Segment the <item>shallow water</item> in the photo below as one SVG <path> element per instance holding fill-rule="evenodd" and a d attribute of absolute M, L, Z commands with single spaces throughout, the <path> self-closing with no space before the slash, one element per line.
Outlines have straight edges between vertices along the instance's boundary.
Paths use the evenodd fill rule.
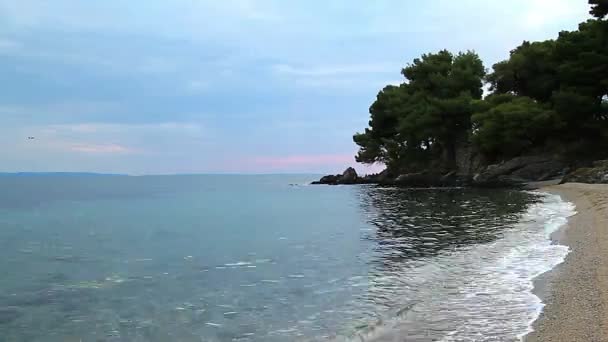
<path fill-rule="evenodd" d="M 0 177 L 0 272 L 0 337 L 2 341 L 301 341 L 365 339 L 391 341 L 398 335 L 410 341 L 515 340 L 526 331 L 542 305 L 530 291 L 532 278 L 562 261 L 568 249 L 549 244 L 548 233 L 564 222 L 571 209 L 554 196 L 512 191 L 450 189 L 414 190 L 360 186 L 304 186 L 314 176 L 246 176 L 34 177 Z"/>

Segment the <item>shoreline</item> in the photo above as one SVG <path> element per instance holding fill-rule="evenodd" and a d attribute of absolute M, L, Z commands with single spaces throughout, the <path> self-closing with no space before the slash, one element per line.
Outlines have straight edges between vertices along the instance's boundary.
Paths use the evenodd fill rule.
<path fill-rule="evenodd" d="M 608 185 L 570 183 L 562 185 L 543 187 L 542 191 L 559 195 L 565 200 L 575 204 L 577 214 L 569 218 L 567 224 L 551 235 L 553 242 L 570 247 L 570 252 L 563 263 L 534 279 L 534 294 L 541 298 L 545 305 L 539 317 L 532 325 L 533 331 L 523 338 L 524 342 L 541 342 L 548 341 L 555 342 L 592 341 L 597 342 L 608 341 Z"/>

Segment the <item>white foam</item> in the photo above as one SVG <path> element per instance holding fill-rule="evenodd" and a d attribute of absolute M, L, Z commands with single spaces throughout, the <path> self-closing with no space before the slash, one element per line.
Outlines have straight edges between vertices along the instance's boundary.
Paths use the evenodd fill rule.
<path fill-rule="evenodd" d="M 247 266 L 252 264 L 251 262 L 239 261 L 234 263 L 228 263 L 223 265 L 227 267 L 232 267 Z"/>
<path fill-rule="evenodd" d="M 387 341 L 412 334 L 424 334 L 425 327 L 441 328 L 432 330 L 429 340 L 446 341 L 504 340 L 521 339 L 532 330 L 532 324 L 539 316 L 545 304 L 533 292 L 533 279 L 563 262 L 569 251 L 568 247 L 552 243 L 550 236 L 567 222 L 567 218 L 575 214 L 574 204 L 563 201 L 557 194 L 535 193 L 541 197 L 539 202 L 531 205 L 518 223 L 504 229 L 502 237 L 491 243 L 458 248 L 434 258 L 433 262 L 404 270 L 399 275 L 402 283 L 417 290 L 416 301 L 401 314 L 386 320 L 382 324 L 359 336 L 355 340 Z M 386 285 L 394 283 L 395 279 L 377 279 L 378 285 L 370 287 L 370 291 L 385 291 Z M 393 287 L 386 295 L 399 296 L 399 290 Z M 403 297 L 410 296 L 404 291 Z"/>
<path fill-rule="evenodd" d="M 504 251 L 502 257 L 486 263 L 480 263 L 483 267 L 480 272 L 482 276 L 479 280 L 469 286 L 466 292 L 464 301 L 470 309 L 475 307 L 473 297 L 480 293 L 487 293 L 491 296 L 477 304 L 483 305 L 480 312 L 485 312 L 492 307 L 482 302 L 490 300 L 496 304 L 498 310 L 504 309 L 512 318 L 519 317 L 524 322 L 518 322 L 514 319 L 511 323 L 518 339 L 522 340 L 525 335 L 531 332 L 533 323 L 539 316 L 544 306 L 540 298 L 533 293 L 534 286 L 533 282 L 536 277 L 552 269 L 564 261 L 570 249 L 566 246 L 554 244 L 551 240 L 551 235 L 567 223 L 567 218 L 575 214 L 573 204 L 562 200 L 560 196 L 546 193 L 536 193 L 543 197 L 541 202 L 531 205 L 523 215 L 519 224 L 512 230 L 507 232 L 503 238 L 490 245 L 485 246 Z M 455 333 L 445 337 L 442 341 L 456 341 L 464 335 L 470 337 L 478 329 L 485 324 L 490 324 L 485 328 L 491 333 L 495 333 L 500 329 L 491 325 L 502 323 L 495 320 L 487 318 L 481 314 L 474 317 L 478 324 L 464 326 Z M 485 255 L 484 246 L 480 247 L 480 255 Z M 500 303 L 507 303 L 505 308 L 500 308 Z"/>
<path fill-rule="evenodd" d="M 530 271 L 530 276 L 526 279 L 528 280 L 527 287 L 529 290 L 529 296 L 534 297 L 531 301 L 535 304 L 535 309 L 531 316 L 526 331 L 516 335 L 520 340 L 533 331 L 533 324 L 539 317 L 545 305 L 539 297 L 532 293 L 534 286 L 533 282 L 535 278 L 544 273 L 549 271 L 563 262 L 570 251 L 569 247 L 561 245 L 553 244 L 551 240 L 551 234 L 557 231 L 567 223 L 568 217 L 572 216 L 576 214 L 574 203 L 564 201 L 559 195 L 543 193 L 544 199 L 543 203 L 532 206 L 526 215 L 533 220 L 543 221 L 545 241 L 536 244 L 537 252 L 545 252 L 550 255 L 552 260 L 548 260 L 544 263 L 533 264 Z M 536 260 L 542 260 L 542 257 L 535 259 Z"/>

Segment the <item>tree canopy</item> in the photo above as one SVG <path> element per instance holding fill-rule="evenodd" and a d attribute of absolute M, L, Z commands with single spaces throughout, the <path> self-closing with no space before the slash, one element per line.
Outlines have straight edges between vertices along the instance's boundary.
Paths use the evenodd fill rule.
<path fill-rule="evenodd" d="M 460 53 L 456 55 L 444 50 L 437 53 L 423 55 L 404 68 L 402 72 L 407 81 L 399 86 L 386 86 L 378 95 L 376 100 L 370 107 L 371 119 L 365 132 L 354 135 L 354 140 L 361 148 L 356 160 L 365 163 L 383 162 L 392 167 L 407 163 L 425 167 L 429 161 L 439 158 L 446 167 L 454 164 L 454 151 L 459 140 L 464 139 L 471 125 L 471 106 L 472 100 L 481 98 L 485 70 L 479 57 L 473 52 Z"/>
<path fill-rule="evenodd" d="M 591 4 L 592 8 L 590 12 L 594 17 L 599 18 L 604 18 L 608 13 L 608 0 L 589 0 L 589 4 Z"/>
<path fill-rule="evenodd" d="M 502 95 L 491 95 L 486 100 L 479 104 L 476 113 L 471 117 L 476 130 L 472 137 L 473 141 L 480 146 L 483 152 L 492 156 L 511 157 L 518 156 L 527 149 L 545 143 L 553 131 L 561 127 L 562 123 L 549 106 L 541 103 L 529 97 L 506 94 Z"/>
<path fill-rule="evenodd" d="M 422 55 L 403 69 L 404 82 L 398 86 L 390 85 L 380 91 L 370 109 L 369 127 L 354 136 L 354 141 L 361 148 L 355 159 L 363 163 L 385 163 L 389 170 L 396 172 L 424 170 L 431 168 L 437 170 L 457 170 L 457 153 L 460 148 L 474 146 L 490 161 L 521 155 L 539 149 L 558 151 L 568 149 L 570 145 L 585 146 L 608 146 L 608 22 L 602 19 L 608 14 L 608 0 L 590 0 L 592 19 L 580 24 L 578 30 L 560 32 L 556 39 L 538 42 L 525 42 L 512 50 L 508 59 L 493 65 L 488 75 L 477 53 L 471 51 L 454 54 L 446 50 Z M 484 84 L 488 85 L 489 92 L 484 99 Z"/>

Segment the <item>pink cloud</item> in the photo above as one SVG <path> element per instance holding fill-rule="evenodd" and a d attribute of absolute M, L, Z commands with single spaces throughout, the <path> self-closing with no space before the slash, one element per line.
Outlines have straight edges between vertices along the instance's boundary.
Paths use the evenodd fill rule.
<path fill-rule="evenodd" d="M 258 165 L 266 166 L 271 168 L 301 166 L 319 166 L 323 165 L 350 164 L 355 163 L 353 155 L 348 154 L 346 155 L 298 155 L 279 157 L 258 157 L 254 158 L 253 162 Z"/>
<path fill-rule="evenodd" d="M 238 171 L 248 170 L 250 172 L 313 172 L 336 173 L 341 172 L 347 167 L 353 166 L 361 174 L 365 174 L 378 173 L 384 169 L 384 165 L 381 164 L 367 165 L 356 163 L 353 152 L 348 154 L 332 154 L 328 155 L 324 154 L 316 155 L 296 155 L 273 157 L 275 156 L 260 156 L 240 161 L 233 161 L 222 166 L 228 169 Z"/>
<path fill-rule="evenodd" d="M 78 152 L 89 153 L 112 154 L 120 154 L 131 153 L 134 151 L 127 147 L 121 145 L 115 144 L 78 144 L 70 146 L 70 150 Z"/>

